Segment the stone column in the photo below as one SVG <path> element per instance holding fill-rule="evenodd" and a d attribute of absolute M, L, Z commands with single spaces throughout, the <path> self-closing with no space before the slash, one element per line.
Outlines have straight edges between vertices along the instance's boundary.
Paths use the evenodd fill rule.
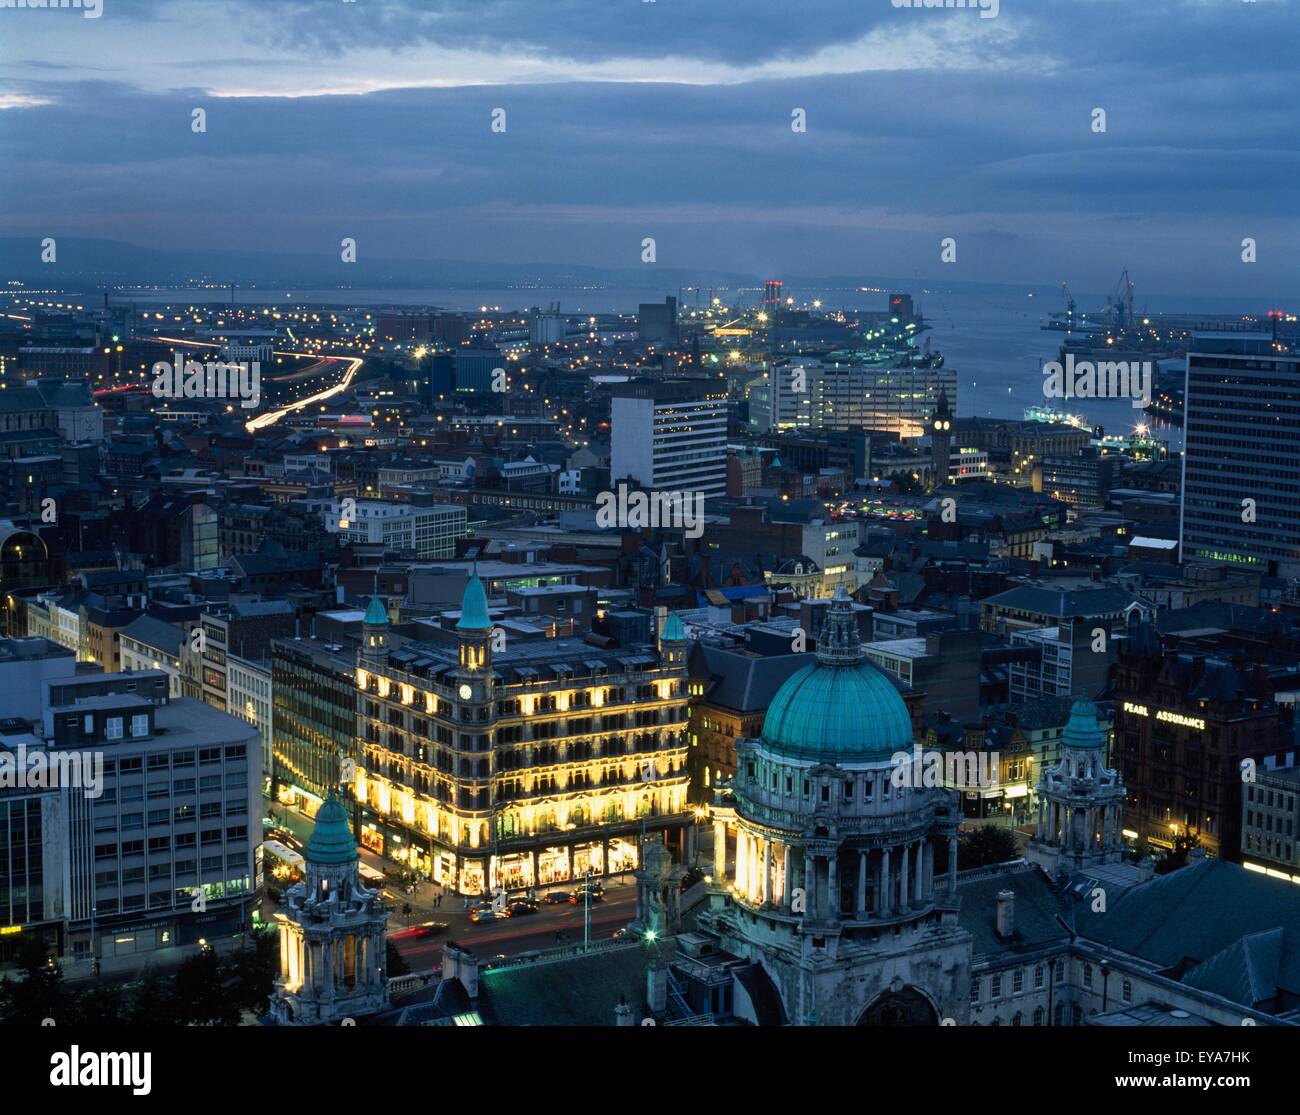
<path fill-rule="evenodd" d="M 842 912 L 842 898 L 840 890 L 838 875 L 838 852 L 836 849 L 828 858 L 828 911 L 838 917 Z"/>
<path fill-rule="evenodd" d="M 726 823 L 720 819 L 715 819 L 714 826 L 714 881 L 719 884 L 726 883 Z"/>
<path fill-rule="evenodd" d="M 1036 838 L 1041 842 L 1044 836 L 1045 818 L 1045 800 L 1040 795 L 1037 804 Z"/>
<path fill-rule="evenodd" d="M 782 879 L 783 885 L 782 904 L 787 910 L 790 906 L 792 901 L 793 881 L 791 876 L 792 870 L 792 850 L 790 844 L 786 843 L 783 846 L 783 858 Z"/>
<path fill-rule="evenodd" d="M 932 899 L 934 890 L 934 856 L 935 846 L 932 840 L 927 839 L 925 843 L 925 895 L 926 899 Z"/>
<path fill-rule="evenodd" d="M 866 850 L 860 849 L 858 853 L 858 878 L 855 899 L 855 913 L 859 919 L 865 914 L 866 887 L 867 883 L 867 858 L 868 854 Z"/>
<path fill-rule="evenodd" d="M 804 876 L 803 885 L 805 893 L 804 897 L 806 916 L 813 919 L 817 918 L 816 895 L 816 888 L 815 859 L 811 850 L 805 850 L 804 863 Z"/>
<path fill-rule="evenodd" d="M 890 848 L 883 848 L 881 855 L 881 884 L 878 899 L 879 912 L 883 916 L 890 916 L 893 911 L 890 872 L 890 860 L 891 852 Z"/>
<path fill-rule="evenodd" d="M 923 839 L 917 843 L 915 854 L 915 868 L 912 895 L 913 903 L 920 903 L 924 896 L 924 884 L 923 880 L 925 843 Z"/>
<path fill-rule="evenodd" d="M 905 912 L 909 907 L 910 846 L 905 844 L 901 847 L 901 857 L 899 873 L 899 885 L 900 889 L 899 900 L 900 912 Z"/>
<path fill-rule="evenodd" d="M 762 878 L 760 899 L 765 904 L 771 902 L 772 892 L 772 880 L 773 860 L 772 843 L 770 839 L 764 839 L 763 846 Z"/>
<path fill-rule="evenodd" d="M 958 844 L 957 835 L 954 833 L 949 836 L 949 852 L 948 875 L 949 899 L 955 898 L 956 892 L 957 860 Z"/>

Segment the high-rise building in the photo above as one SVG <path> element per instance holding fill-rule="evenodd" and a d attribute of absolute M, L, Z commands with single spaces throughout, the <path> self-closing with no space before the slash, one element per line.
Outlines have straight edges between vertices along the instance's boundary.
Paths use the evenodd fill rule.
<path fill-rule="evenodd" d="M 727 396 L 721 381 L 636 379 L 614 387 L 611 405 L 611 480 L 632 480 L 645 489 L 659 491 L 702 492 L 707 497 L 725 495 L 726 484 Z"/>
<path fill-rule="evenodd" d="M 1276 353 L 1269 337 L 1262 334 L 1208 334 L 1197 337 L 1186 361 L 1183 474 L 1180 537 L 1183 560 L 1227 561 L 1267 571 L 1273 564 L 1281 576 L 1300 575 L 1300 521 L 1294 513 L 1300 489 L 1300 355 Z"/>

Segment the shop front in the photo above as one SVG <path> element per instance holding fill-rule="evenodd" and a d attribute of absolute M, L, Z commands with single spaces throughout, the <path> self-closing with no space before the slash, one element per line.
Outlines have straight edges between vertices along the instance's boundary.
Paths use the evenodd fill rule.
<path fill-rule="evenodd" d="M 485 863 L 482 859 L 464 861 L 460 871 L 458 892 L 465 895 L 482 895 L 487 894 Z"/>
<path fill-rule="evenodd" d="M 385 847 L 385 841 L 383 833 L 373 822 L 361 826 L 361 843 L 363 847 L 380 855 L 384 855 Z"/>
<path fill-rule="evenodd" d="M 566 881 L 570 878 L 568 849 L 561 847 L 547 847 L 537 851 L 537 884 L 546 885 Z"/>
<path fill-rule="evenodd" d="M 527 888 L 534 885 L 532 856 L 527 853 L 517 853 L 500 857 L 496 862 L 494 874 L 498 887 L 508 890 Z"/>
<path fill-rule="evenodd" d="M 609 863 L 609 874 L 616 874 L 635 870 L 638 865 L 638 847 L 636 843 L 618 838 L 613 838 L 608 841 Z"/>
<path fill-rule="evenodd" d="M 604 850 L 600 841 L 583 844 L 575 845 L 573 851 L 573 872 L 574 878 L 581 878 L 587 875 L 604 875 Z"/>

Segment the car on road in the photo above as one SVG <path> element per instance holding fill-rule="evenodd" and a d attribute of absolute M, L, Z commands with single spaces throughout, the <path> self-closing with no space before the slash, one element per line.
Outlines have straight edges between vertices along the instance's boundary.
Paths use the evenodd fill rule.
<path fill-rule="evenodd" d="M 603 886 L 599 883 L 582 884 L 569 899 L 572 904 L 583 904 L 589 897 L 591 902 L 597 902 L 603 900 Z"/>
<path fill-rule="evenodd" d="M 538 903 L 531 900 L 520 899 L 510 902 L 506 909 L 510 917 L 524 916 L 538 913 L 540 908 Z"/>
<path fill-rule="evenodd" d="M 499 910 L 490 904 L 483 906 L 475 907 L 470 910 L 470 920 L 475 923 L 482 922 L 488 922 L 508 918 L 510 913 L 508 908 Z"/>
<path fill-rule="evenodd" d="M 549 891 L 544 897 L 543 901 L 548 904 L 566 904 L 572 902 L 572 897 L 570 892 L 559 890 Z"/>

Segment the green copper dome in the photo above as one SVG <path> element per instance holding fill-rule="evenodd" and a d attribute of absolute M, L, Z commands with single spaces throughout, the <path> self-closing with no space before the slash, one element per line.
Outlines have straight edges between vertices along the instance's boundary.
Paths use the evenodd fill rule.
<path fill-rule="evenodd" d="M 353 837 L 346 810 L 336 792 L 332 791 L 316 816 L 314 829 L 306 844 L 304 856 L 307 862 L 319 864 L 341 864 L 355 861 L 358 857 L 357 847 Z"/>
<path fill-rule="evenodd" d="M 461 605 L 461 616 L 456 626 L 457 630 L 487 630 L 493 626 L 488 609 L 486 592 L 475 567 L 463 595 Z"/>
<path fill-rule="evenodd" d="M 661 641 L 686 641 L 686 635 L 682 621 L 676 612 L 670 612 L 666 618 L 661 634 Z"/>
<path fill-rule="evenodd" d="M 887 760 L 899 751 L 910 751 L 913 745 L 912 722 L 900 694 L 882 672 L 866 663 L 853 667 L 828 665 L 818 662 L 800 669 L 785 682 L 769 706 L 763 725 L 763 738 L 770 748 L 792 757 L 829 762 L 862 762 Z"/>
<path fill-rule="evenodd" d="M 1091 700 L 1081 699 L 1073 703 L 1069 720 L 1063 732 L 1062 745 L 1068 748 L 1101 749 L 1105 742 L 1105 734 L 1098 722 L 1096 707 Z"/>
<path fill-rule="evenodd" d="M 910 751 L 914 741 L 910 715 L 901 695 L 885 674 L 864 661 L 850 602 L 841 588 L 829 608 L 817 652 L 818 660 L 796 672 L 782 685 L 768 707 L 763 726 L 763 740 L 769 749 L 794 758 L 831 763 L 888 761 L 898 751 Z"/>
<path fill-rule="evenodd" d="M 372 596 L 363 620 L 364 624 L 374 626 L 388 625 L 389 619 L 387 612 L 383 604 L 377 596 Z"/>

